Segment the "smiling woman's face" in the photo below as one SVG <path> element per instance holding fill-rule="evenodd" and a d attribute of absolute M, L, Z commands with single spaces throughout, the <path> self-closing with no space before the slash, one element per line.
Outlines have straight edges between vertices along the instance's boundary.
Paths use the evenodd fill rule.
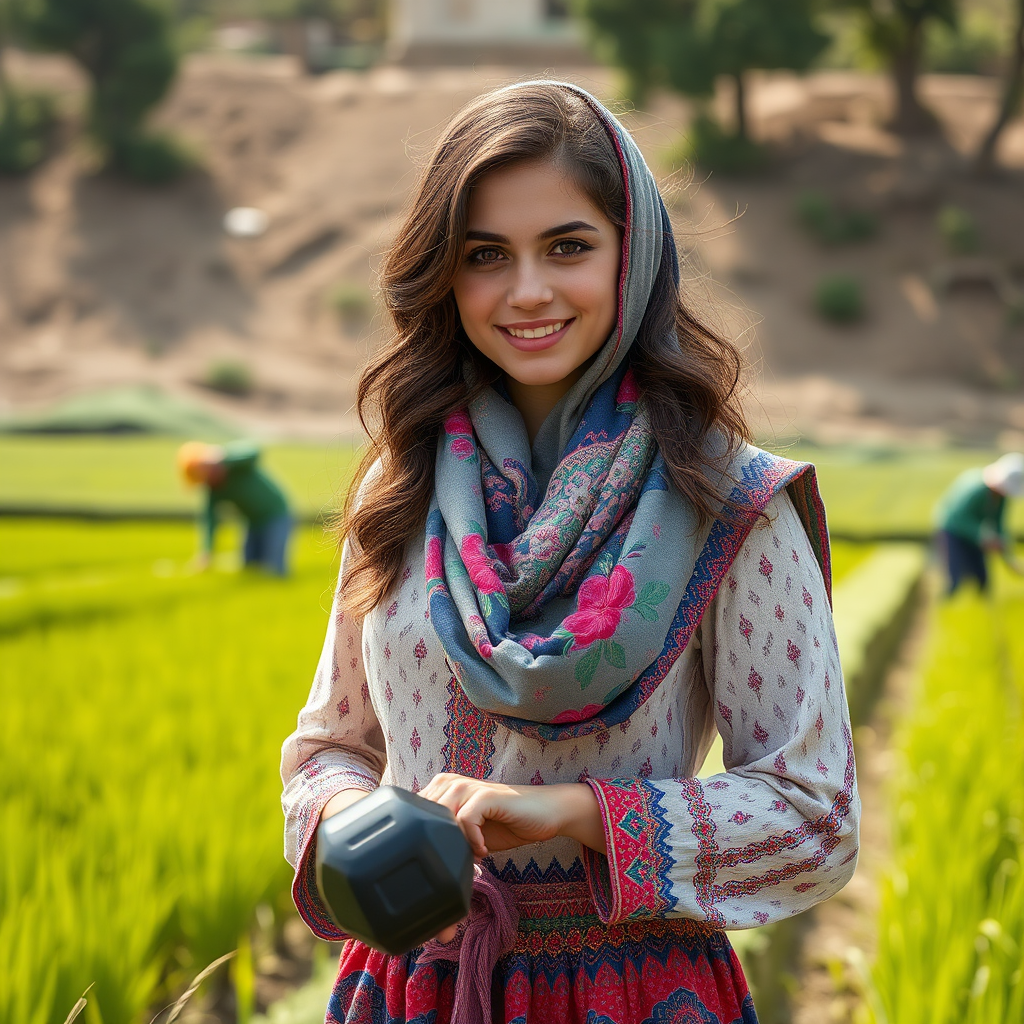
<path fill-rule="evenodd" d="M 472 191 L 469 203 L 467 233 L 462 264 L 454 283 L 454 295 L 464 330 L 474 346 L 504 371 L 510 393 L 531 429 L 582 375 L 588 361 L 598 352 L 616 324 L 622 233 L 562 171 L 549 160 L 519 163 L 486 175 Z"/>

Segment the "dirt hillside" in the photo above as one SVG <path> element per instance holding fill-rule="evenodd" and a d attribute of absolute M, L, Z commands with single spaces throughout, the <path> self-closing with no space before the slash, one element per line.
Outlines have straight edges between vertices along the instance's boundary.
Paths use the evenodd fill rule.
<path fill-rule="evenodd" d="M 372 309 L 374 268 L 403 210 L 418 162 L 446 117 L 474 94 L 530 72 L 506 68 L 407 70 L 390 68 L 306 78 L 285 58 L 251 60 L 201 55 L 190 59 L 157 120 L 196 147 L 204 168 L 169 188 L 135 187 L 96 172 L 72 120 L 48 161 L 27 179 L 0 179 L 0 413 L 39 407 L 61 396 L 110 385 L 146 381 L 201 399 L 264 434 L 323 437 L 352 430 L 352 375 L 386 327 Z M 820 73 L 807 79 L 767 76 L 753 88 L 753 131 L 776 149 L 772 169 L 756 179 L 670 177 L 668 153 L 677 144 L 691 113 L 684 101 L 666 96 L 627 118 L 656 171 L 665 177 L 669 201 L 688 257 L 684 268 L 690 293 L 742 343 L 752 366 L 750 408 L 762 436 L 804 434 L 825 442 L 852 439 L 1024 444 L 1024 307 L 1011 309 L 1024 293 L 1024 123 L 1016 122 L 1005 137 L 1000 178 L 982 183 L 969 176 L 963 157 L 993 116 L 997 86 L 984 79 L 941 77 L 926 81 L 925 94 L 944 122 L 949 142 L 907 146 L 881 129 L 889 100 L 882 79 L 844 73 Z M 808 188 L 873 213 L 882 227 L 875 239 L 830 249 L 812 240 L 795 222 L 794 205 Z M 853 273 L 864 281 L 867 313 L 862 322 L 846 327 L 827 326 L 812 310 L 815 281 L 829 270 Z M 980 225 L 981 248 L 970 257 L 950 257 L 935 229 L 936 212 L 951 203 L 969 210 Z M 24 57 L 10 62 L 12 75 L 62 91 L 73 106 L 82 84 L 60 60 Z M 257 387 L 250 399 L 226 399 L 200 386 L 211 364 L 228 357 L 251 367 Z M 221 227 L 224 211 L 236 205 L 257 206 L 269 214 L 270 230 L 256 240 L 230 240 Z M 605 96 L 613 94 L 614 75 L 605 69 L 573 70 L 567 76 Z"/>

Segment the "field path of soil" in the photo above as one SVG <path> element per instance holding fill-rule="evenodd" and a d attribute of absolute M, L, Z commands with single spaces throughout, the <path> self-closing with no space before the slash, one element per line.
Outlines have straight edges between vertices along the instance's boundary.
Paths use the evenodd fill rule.
<path fill-rule="evenodd" d="M 916 669 L 926 640 L 931 580 L 925 577 L 924 597 L 915 613 L 903 643 L 886 676 L 884 688 L 869 725 L 858 728 L 855 733 L 859 792 L 862 804 L 860 857 L 854 878 L 841 892 L 815 909 L 804 940 L 792 1010 L 792 1024 L 851 1024 L 864 998 L 864 983 L 875 951 L 880 882 L 890 858 L 890 796 L 886 784 L 891 780 L 896 756 L 892 748 L 893 732 L 899 721 L 911 713 Z"/>

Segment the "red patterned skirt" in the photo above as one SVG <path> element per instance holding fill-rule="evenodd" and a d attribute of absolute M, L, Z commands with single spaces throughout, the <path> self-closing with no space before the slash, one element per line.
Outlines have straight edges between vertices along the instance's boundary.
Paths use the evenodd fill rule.
<path fill-rule="evenodd" d="M 684 919 L 639 921 L 606 927 L 598 918 L 585 879 L 563 879 L 513 885 L 520 921 L 515 947 L 498 961 L 493 980 L 492 1020 L 497 1024 L 757 1024 L 757 1018 L 740 964 L 724 932 Z M 416 963 L 416 950 L 398 958 L 380 953 L 353 939 L 343 947 L 337 980 L 327 1009 L 326 1024 L 460 1024 L 451 1019 L 457 965 L 449 962 Z"/>

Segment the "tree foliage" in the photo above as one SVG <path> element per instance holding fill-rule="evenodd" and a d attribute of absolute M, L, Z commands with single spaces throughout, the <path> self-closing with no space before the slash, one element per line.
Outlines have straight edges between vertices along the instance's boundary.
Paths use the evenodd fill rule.
<path fill-rule="evenodd" d="M 662 84 L 694 97 L 711 95 L 717 75 L 733 76 L 737 86 L 736 133 L 746 137 L 746 116 L 743 83 L 745 72 L 755 69 L 807 69 L 829 40 L 814 24 L 814 0 L 615 0 L 584 0 L 581 7 L 601 42 L 626 73 L 633 99 L 641 101 L 649 88 Z"/>
<path fill-rule="evenodd" d="M 55 104 L 49 95 L 15 86 L 6 75 L 5 52 L 17 33 L 23 11 L 23 0 L 0 0 L 0 173 L 19 174 L 29 171 L 44 158 L 49 134 L 56 120 Z"/>
<path fill-rule="evenodd" d="M 996 149 L 1000 136 L 1013 116 L 1019 113 L 1024 99 L 1024 0 L 1017 0 L 1017 14 L 1013 37 L 1012 55 L 1007 72 L 1003 95 L 998 115 L 979 147 L 975 165 L 977 171 L 983 174 L 991 173 L 995 166 Z"/>
<path fill-rule="evenodd" d="M 179 12 L 201 13 L 219 20 L 238 18 L 265 18 L 269 20 L 284 20 L 300 18 L 321 18 L 337 24 L 343 24 L 357 18 L 384 19 L 385 0 L 174 0 Z"/>
<path fill-rule="evenodd" d="M 169 8 L 158 0 L 27 0 L 22 24 L 29 39 L 41 48 L 66 52 L 83 68 L 91 82 L 88 128 L 116 168 L 153 180 L 168 177 L 180 167 L 181 159 L 170 142 L 146 135 L 143 124 L 148 113 L 167 91 L 176 74 L 178 63 Z"/>
<path fill-rule="evenodd" d="M 837 6 L 855 10 L 861 16 L 866 41 L 888 64 L 896 87 L 897 105 L 892 127 L 903 134 L 919 134 L 934 129 L 935 119 L 919 100 L 917 87 L 926 29 L 930 22 L 938 22 L 955 29 L 958 23 L 959 0 L 838 0 Z"/>
<path fill-rule="evenodd" d="M 625 72 L 630 99 L 641 104 L 650 88 L 664 82 L 664 34 L 667 27 L 690 23 L 695 18 L 698 0 L 644 0 L 632 3 L 628 0 L 580 0 L 580 11 L 589 22 L 605 55 Z"/>

